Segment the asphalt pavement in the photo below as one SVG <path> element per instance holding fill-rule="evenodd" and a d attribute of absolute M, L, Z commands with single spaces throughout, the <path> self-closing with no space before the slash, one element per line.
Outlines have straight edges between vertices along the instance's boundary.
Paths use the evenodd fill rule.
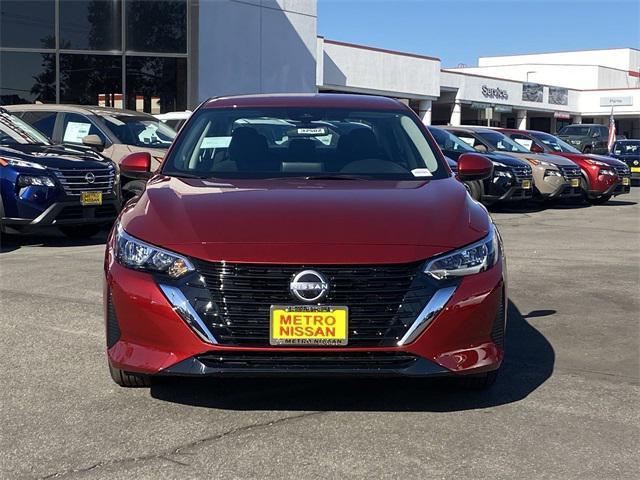
<path fill-rule="evenodd" d="M 636 478 L 640 467 L 640 359 L 639 355 L 640 269 L 640 187 L 602 206 L 503 209 L 492 213 L 503 235 L 508 256 L 510 297 L 506 360 L 496 386 L 484 393 L 461 392 L 442 382 L 402 380 L 279 380 L 169 381 L 147 389 L 122 389 L 112 382 L 107 371 L 101 301 L 104 235 L 87 242 L 71 242 L 60 236 L 3 237 L 0 260 L 0 478 L 123 479 L 253 478 L 258 479 L 344 478 L 618 479 Z"/>

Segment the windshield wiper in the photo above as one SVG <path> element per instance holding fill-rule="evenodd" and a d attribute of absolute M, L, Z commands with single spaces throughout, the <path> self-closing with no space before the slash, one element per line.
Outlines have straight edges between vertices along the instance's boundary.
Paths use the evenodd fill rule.
<path fill-rule="evenodd" d="M 309 176 L 303 177 L 307 180 L 364 180 L 371 179 L 371 177 L 362 175 L 342 175 L 338 174 L 332 175 L 326 174 L 328 175 L 321 175 Z"/>

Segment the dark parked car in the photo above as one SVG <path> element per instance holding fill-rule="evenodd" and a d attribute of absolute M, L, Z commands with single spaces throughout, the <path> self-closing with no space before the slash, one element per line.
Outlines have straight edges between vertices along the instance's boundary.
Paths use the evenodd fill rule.
<path fill-rule="evenodd" d="M 151 154 L 153 171 L 159 166 L 176 133 L 172 128 L 151 115 L 141 112 L 105 107 L 56 104 L 25 104 L 6 106 L 7 110 L 13 113 L 49 137 L 57 144 L 85 145 L 95 149 L 118 164 L 129 154 L 147 152 Z M 123 194 L 127 198 L 139 195 L 145 187 L 146 178 L 140 179 L 141 174 L 131 173 L 123 178 L 122 185 Z"/>
<path fill-rule="evenodd" d="M 573 124 L 563 127 L 560 131 L 557 136 L 561 139 L 565 141 L 578 150 L 583 153 L 589 153 L 608 154 L 608 140 L 609 130 L 607 126 L 598 124 Z"/>
<path fill-rule="evenodd" d="M 118 168 L 112 161 L 88 148 L 54 145 L 46 137 L 29 125 L 5 110 L 0 108 L 0 230 L 6 232 L 27 231 L 32 227 L 57 226 L 65 235 L 73 237 L 86 237 L 97 233 L 101 226 L 112 223 L 121 207 Z"/>
<path fill-rule="evenodd" d="M 474 199 L 488 205 L 501 201 L 519 201 L 531 199 L 533 195 L 532 169 L 527 163 L 512 157 L 494 152 L 486 152 L 481 154 L 493 162 L 494 167 L 492 177 L 479 181 L 468 182 L 469 192 Z M 477 153 L 472 147 L 448 131 L 435 127 L 427 127 L 445 155 L 451 159 L 455 160 L 465 153 Z"/>
<path fill-rule="evenodd" d="M 632 179 L 636 180 L 640 178 L 640 140 L 634 139 L 630 139 L 628 140 L 618 140 L 615 142 L 610 155 L 611 156 L 621 161 L 625 162 L 630 169 Z"/>
<path fill-rule="evenodd" d="M 464 185 L 452 175 L 442 154 L 416 113 L 394 99 L 362 95 L 300 94 L 216 98 L 201 105 L 181 130 L 160 171 L 150 180 L 144 193 L 128 203 L 107 241 L 104 299 L 108 358 L 112 379 L 121 386 L 146 386 L 157 376 L 409 376 L 449 376 L 477 389 L 493 384 L 504 355 L 504 337 L 507 305 L 506 266 L 500 236 L 486 209 L 470 198 Z M 471 153 L 458 157 L 458 177 L 464 181 L 489 177 L 493 167 L 487 158 Z M 284 123 L 290 125 L 278 138 L 265 136 Z M 143 167 L 124 158 L 122 169 Z"/>

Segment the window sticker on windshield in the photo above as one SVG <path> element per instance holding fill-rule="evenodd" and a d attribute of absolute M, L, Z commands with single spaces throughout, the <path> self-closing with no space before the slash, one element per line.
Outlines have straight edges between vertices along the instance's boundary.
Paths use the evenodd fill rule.
<path fill-rule="evenodd" d="M 469 145 L 473 147 L 474 143 L 474 138 L 472 137 L 467 137 L 459 136 L 458 138 L 463 141 Z"/>
<path fill-rule="evenodd" d="M 68 122 L 64 133 L 63 140 L 65 142 L 78 143 L 82 143 L 82 139 L 89 134 L 91 123 L 75 122 Z"/>
<path fill-rule="evenodd" d="M 202 141 L 201 146 L 200 144 L 200 149 L 228 148 L 230 144 L 232 136 L 223 136 L 221 137 L 205 137 Z"/>
<path fill-rule="evenodd" d="M 415 169 L 411 170 L 411 174 L 412 173 L 414 177 L 429 177 L 433 176 L 430 170 L 425 168 L 417 168 L 419 169 Z"/>
<path fill-rule="evenodd" d="M 315 128 L 298 128 L 296 132 L 300 135 L 313 135 L 322 136 L 327 135 L 327 129 L 323 127 L 319 127 Z"/>
<path fill-rule="evenodd" d="M 530 150 L 532 145 L 533 141 L 528 139 L 521 139 L 517 138 L 519 139 L 514 139 L 516 142 L 524 147 L 528 150 Z"/>

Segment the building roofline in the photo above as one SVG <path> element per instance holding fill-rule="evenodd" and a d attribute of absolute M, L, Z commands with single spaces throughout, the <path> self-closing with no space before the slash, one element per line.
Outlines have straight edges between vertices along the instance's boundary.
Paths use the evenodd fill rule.
<path fill-rule="evenodd" d="M 598 64 L 590 64 L 552 63 L 547 63 L 531 62 L 529 63 L 518 63 L 506 64 L 492 65 L 478 66 L 456 67 L 446 67 L 454 69 L 458 68 L 462 69 L 467 68 L 483 69 L 484 68 L 497 68 L 506 67 L 525 66 L 529 65 L 532 66 L 538 66 L 561 67 L 594 67 L 608 69 L 627 73 L 628 74 L 632 74 L 636 72 L 624 69 Z"/>
<path fill-rule="evenodd" d="M 477 58 L 491 58 L 504 57 L 523 56 L 536 55 L 557 54 L 568 53 L 591 52 L 599 51 L 616 50 L 629 50 L 640 51 L 640 49 L 632 47 L 614 47 L 610 48 L 602 48 L 586 49 L 574 50 L 552 51 L 548 52 L 526 53 L 518 53 L 499 55 L 483 56 Z"/>
<path fill-rule="evenodd" d="M 442 60 L 440 58 L 408 52 L 399 51 L 386 49 L 358 44 L 351 43 L 327 39 L 319 37 L 324 39 L 325 44 L 331 44 L 335 45 L 355 48 L 372 51 L 391 54 L 398 55 L 415 58 L 440 62 Z"/>
<path fill-rule="evenodd" d="M 441 69 L 441 72 L 463 75 L 494 80 L 506 81 L 516 83 L 523 84 L 528 82 L 525 81 L 506 78 L 490 76 L 472 73 L 463 72 L 457 71 L 452 71 L 453 69 L 443 68 L 445 69 Z M 553 85 L 545 84 L 537 82 L 529 82 L 548 87 L 552 87 L 565 88 L 568 90 L 577 91 L 582 91 L 574 88 L 566 87 L 561 87 L 557 85 Z"/>

